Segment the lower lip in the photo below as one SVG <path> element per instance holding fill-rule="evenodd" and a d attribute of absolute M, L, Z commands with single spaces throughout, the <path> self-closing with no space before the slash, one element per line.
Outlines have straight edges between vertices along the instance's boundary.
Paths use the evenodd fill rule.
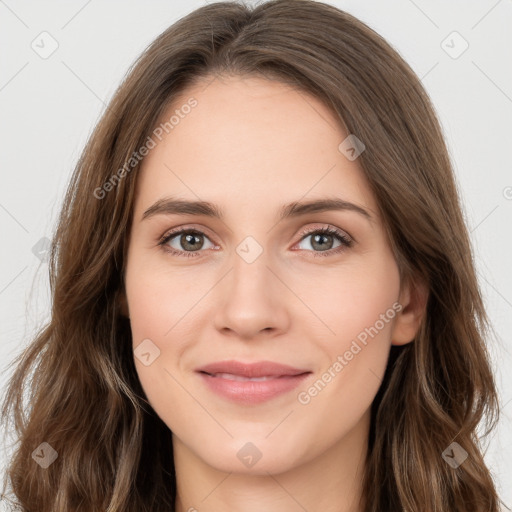
<path fill-rule="evenodd" d="M 249 405 L 261 403 L 269 400 L 279 395 L 289 392 L 298 386 L 310 373 L 291 376 L 283 376 L 263 381 L 236 381 L 220 377 L 216 377 L 199 371 L 199 375 L 210 389 L 217 394 L 223 397 L 236 402 Z"/>

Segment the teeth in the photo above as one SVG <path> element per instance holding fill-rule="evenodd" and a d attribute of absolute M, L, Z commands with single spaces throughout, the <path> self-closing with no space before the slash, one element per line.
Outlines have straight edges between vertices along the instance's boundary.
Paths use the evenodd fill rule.
<path fill-rule="evenodd" d="M 217 373 L 212 376 L 224 378 L 228 380 L 241 381 L 264 381 L 277 378 L 276 376 L 267 376 L 255 378 L 250 378 L 242 376 L 230 374 L 228 373 Z"/>

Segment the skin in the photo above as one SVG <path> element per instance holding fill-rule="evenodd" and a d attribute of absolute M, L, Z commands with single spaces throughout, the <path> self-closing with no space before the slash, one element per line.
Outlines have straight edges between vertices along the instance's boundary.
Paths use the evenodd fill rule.
<path fill-rule="evenodd" d="M 192 96 L 199 103 L 147 155 L 139 172 L 125 278 L 126 282 L 125 314 L 130 317 L 134 349 L 148 338 L 161 352 L 148 367 L 135 357 L 136 370 L 150 404 L 173 433 L 174 458 L 178 483 L 177 511 L 294 512 L 303 511 L 346 512 L 363 510 L 358 504 L 367 445 L 371 406 L 384 373 L 391 345 L 411 342 L 420 324 L 423 307 L 409 282 L 402 282 L 378 209 L 357 159 L 351 162 L 337 148 L 347 135 L 334 115 L 320 100 L 281 83 L 260 78 L 231 76 L 210 80 L 187 89 L 162 116 L 163 121 Z M 260 404 L 248 405 L 228 401 L 209 390 L 194 371 L 202 365 L 227 358 L 247 362 L 271 360 L 313 372 L 297 389 Z M 298 402 L 298 393 L 309 389 L 365 329 L 373 325 L 397 302 L 403 307 L 359 352 L 306 404 Z M 203 215 L 158 214 L 142 220 L 144 212 L 156 201 L 171 196 L 182 199 L 210 201 L 224 210 L 223 221 Z M 286 203 L 336 196 L 367 210 L 372 221 L 355 211 L 326 211 L 278 221 L 279 209 Z M 171 228 L 194 228 L 204 233 L 192 250 L 180 234 L 166 244 L 184 253 L 196 252 L 194 257 L 172 255 L 157 243 Z M 314 242 L 314 234 L 301 235 L 305 228 L 333 227 L 350 236 L 354 244 L 334 254 L 341 242 L 328 234 L 323 246 Z M 264 251 L 250 264 L 235 251 L 247 236 L 253 237 Z M 247 442 L 252 442 L 263 456 L 253 467 L 246 467 L 236 455 Z"/>

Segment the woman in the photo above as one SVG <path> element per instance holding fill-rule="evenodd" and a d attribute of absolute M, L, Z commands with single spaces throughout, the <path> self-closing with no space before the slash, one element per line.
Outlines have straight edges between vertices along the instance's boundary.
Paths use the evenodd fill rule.
<path fill-rule="evenodd" d="M 3 408 L 4 419 L 11 412 L 20 442 L 7 472 L 16 503 L 25 511 L 284 511 L 499 511 L 499 500 L 475 430 L 483 418 L 491 429 L 498 411 L 495 386 L 484 342 L 487 321 L 472 261 L 471 248 L 445 143 L 430 100 L 412 70 L 378 34 L 347 13 L 315 1 L 274 0 L 252 8 L 228 1 L 204 6 L 172 25 L 145 51 L 118 90 L 84 150 L 71 181 L 52 246 L 50 269 L 53 305 L 51 321 L 18 360 Z M 23 419 L 22 388 L 34 368 L 29 414 Z"/>

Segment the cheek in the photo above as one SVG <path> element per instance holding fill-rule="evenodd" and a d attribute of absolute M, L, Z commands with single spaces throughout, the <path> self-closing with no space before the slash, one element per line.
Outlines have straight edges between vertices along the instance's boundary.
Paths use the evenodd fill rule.
<path fill-rule="evenodd" d="M 399 273 L 394 258 L 381 258 L 372 263 L 353 267 L 349 270 L 340 268 L 339 275 L 333 275 L 330 282 L 340 283 L 335 286 L 325 287 L 310 297 L 309 305 L 322 320 L 322 324 L 315 322 L 315 326 L 319 329 L 319 333 L 310 332 L 311 339 L 316 339 L 324 355 L 322 367 L 317 369 L 319 378 L 310 387 L 301 389 L 302 395 L 298 394 L 298 401 L 303 405 L 311 404 L 313 409 L 319 407 L 318 412 L 329 403 L 334 406 L 334 417 L 341 422 L 349 416 L 356 418 L 369 407 L 379 387 L 384 374 L 390 349 L 393 326 L 397 315 L 400 284 Z"/>
<path fill-rule="evenodd" d="M 308 338 L 315 341 L 317 351 L 319 365 L 314 377 L 297 390 L 295 398 L 296 410 L 295 419 L 300 428 L 276 431 L 274 442 L 291 451 L 299 445 L 304 446 L 304 457 L 314 457 L 316 453 L 329 449 L 333 442 L 350 436 L 359 430 L 357 426 L 369 420 L 369 410 L 381 384 L 388 359 L 393 325 L 397 314 L 393 306 L 399 296 L 399 273 L 394 261 L 375 258 L 377 263 L 345 268 L 333 273 L 328 283 L 340 283 L 335 286 L 317 288 L 311 288 L 313 282 L 308 280 L 307 285 L 316 292 L 308 295 L 308 304 L 322 322 L 314 322 L 314 327 L 304 326 L 308 333 Z M 301 441 L 305 438 L 313 441 L 307 446 Z M 307 287 L 301 293 L 306 293 Z"/>
<path fill-rule="evenodd" d="M 319 321 L 314 323 L 319 333 L 310 332 L 312 339 L 319 339 L 326 351 L 332 356 L 348 349 L 352 340 L 357 338 L 364 343 L 366 337 L 370 339 L 389 340 L 396 311 L 393 307 L 398 299 L 400 290 L 400 280 L 398 268 L 392 255 L 385 251 L 375 254 L 329 270 L 328 279 L 319 273 L 308 276 L 305 272 L 293 282 L 298 295 L 305 298 L 309 308 Z"/>
<path fill-rule="evenodd" d="M 175 310 L 171 307 L 170 297 L 175 291 L 166 286 L 161 278 L 157 281 L 153 275 L 145 275 L 142 273 L 127 283 L 127 293 L 134 344 L 140 341 L 139 337 L 161 339 L 172 327 L 174 322 L 170 312 Z"/>
<path fill-rule="evenodd" d="M 142 339 L 150 338 L 161 344 L 173 338 L 173 350 L 180 350 L 180 336 L 175 333 L 186 329 L 193 329 L 194 308 L 208 289 L 207 283 L 197 276 L 192 281 L 188 272 L 176 270 L 170 272 L 169 267 L 161 263 L 134 255 L 127 268 L 126 279 L 126 290 L 133 338 L 135 347 Z"/>
<path fill-rule="evenodd" d="M 165 270 L 156 271 L 149 266 L 138 265 L 134 259 L 127 269 L 126 290 L 129 308 L 136 372 L 147 399 L 157 414 L 170 429 L 183 434 L 180 428 L 182 424 L 188 425 L 191 406 L 181 385 L 178 365 L 191 339 L 195 339 L 194 316 L 190 311 L 193 304 L 189 304 L 195 297 L 195 303 L 200 297 L 180 287 L 180 280 L 165 274 Z"/>
<path fill-rule="evenodd" d="M 134 251 L 128 261 L 126 275 L 126 292 L 129 310 L 136 370 L 141 384 L 149 401 L 163 418 L 170 419 L 170 404 L 173 404 L 173 417 L 186 417 L 186 411 L 178 410 L 183 403 L 184 392 L 179 383 L 181 379 L 179 375 L 186 350 L 200 337 L 199 330 L 202 324 L 198 320 L 199 303 L 213 285 L 215 281 L 198 277 L 191 282 L 190 272 L 175 270 L 170 273 L 169 268 L 159 262 L 150 261 Z M 140 356 L 149 352 L 149 356 Z"/>

